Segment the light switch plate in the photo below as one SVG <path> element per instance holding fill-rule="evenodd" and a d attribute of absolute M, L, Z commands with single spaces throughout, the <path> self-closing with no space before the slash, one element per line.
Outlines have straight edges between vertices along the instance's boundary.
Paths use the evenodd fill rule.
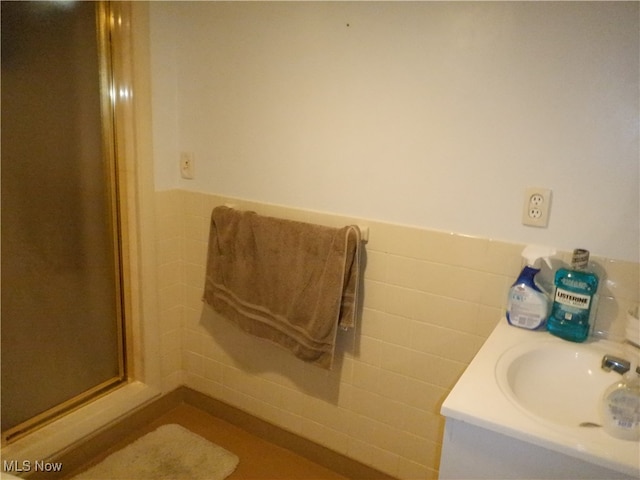
<path fill-rule="evenodd" d="M 180 155 L 180 167 L 181 177 L 185 179 L 194 179 L 194 154 L 190 152 L 182 152 Z"/>

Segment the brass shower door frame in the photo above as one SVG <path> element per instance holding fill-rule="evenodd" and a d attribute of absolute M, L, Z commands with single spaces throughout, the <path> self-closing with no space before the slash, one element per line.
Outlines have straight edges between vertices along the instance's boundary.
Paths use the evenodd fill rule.
<path fill-rule="evenodd" d="M 99 75 L 101 110 L 101 140 L 103 151 L 103 166 L 108 198 L 110 222 L 113 236 L 116 303 L 116 319 L 118 342 L 118 375 L 111 378 L 7 430 L 2 433 L 2 446 L 6 445 L 80 408 L 89 402 L 105 395 L 127 384 L 132 370 L 131 328 L 128 321 L 132 312 L 131 281 L 131 242 L 134 236 L 130 234 L 127 197 L 131 194 L 132 175 L 127 175 L 125 157 L 127 150 L 126 135 L 132 134 L 126 126 L 131 120 L 131 75 L 126 59 L 130 44 L 129 31 L 130 11 L 123 2 L 97 1 L 96 6 L 96 26 L 99 61 Z"/>

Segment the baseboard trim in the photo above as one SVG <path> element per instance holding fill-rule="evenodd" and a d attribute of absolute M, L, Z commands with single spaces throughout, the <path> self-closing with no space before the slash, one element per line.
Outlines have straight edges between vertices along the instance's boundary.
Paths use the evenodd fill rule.
<path fill-rule="evenodd" d="M 186 387 L 180 387 L 184 402 L 232 424 L 254 435 L 297 454 L 353 480 L 394 480 L 394 478 L 386 474 L 309 440 L 283 429 L 234 407 L 201 393 Z"/>
<path fill-rule="evenodd" d="M 93 432 L 87 436 L 58 453 L 53 457 L 45 460 L 47 462 L 62 463 L 64 469 L 60 472 L 38 472 L 33 470 L 24 477 L 29 480 L 62 480 L 102 453 L 111 446 L 116 444 L 124 439 L 133 432 L 140 429 L 162 415 L 179 405 L 182 401 L 182 393 L 176 390 L 150 401 L 137 408 L 106 426 Z"/>
<path fill-rule="evenodd" d="M 189 388 L 183 386 L 137 409 L 111 425 L 100 430 L 67 449 L 49 461 L 63 463 L 65 471 L 57 473 L 51 472 L 30 475 L 28 480 L 62 480 L 67 475 L 75 471 L 100 454 L 108 447 L 121 441 L 133 431 L 142 428 L 159 417 L 182 404 L 190 405 L 240 428 L 256 436 L 295 453 L 350 479 L 357 480 L 395 480 L 391 476 L 302 437 L 283 429 L 232 406 Z"/>

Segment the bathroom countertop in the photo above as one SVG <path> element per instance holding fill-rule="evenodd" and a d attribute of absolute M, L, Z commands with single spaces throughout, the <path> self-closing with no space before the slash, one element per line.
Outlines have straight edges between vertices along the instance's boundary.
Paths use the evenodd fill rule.
<path fill-rule="evenodd" d="M 552 423 L 525 410 L 506 396 L 498 383 L 496 367 L 502 355 L 513 347 L 530 341 L 569 343 L 544 331 L 531 331 L 510 326 L 503 317 L 441 406 L 441 414 L 447 417 L 458 420 L 546 448 L 633 476 L 640 474 L 640 442 L 619 440 L 606 433 L 602 428 L 572 427 Z M 619 353 L 622 345 L 604 340 L 588 341 L 590 347 L 606 350 L 610 353 Z M 621 377 L 612 376 L 612 384 Z"/>

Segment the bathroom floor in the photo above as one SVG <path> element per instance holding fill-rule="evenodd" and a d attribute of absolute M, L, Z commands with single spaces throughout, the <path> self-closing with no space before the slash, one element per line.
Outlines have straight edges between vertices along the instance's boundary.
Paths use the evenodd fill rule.
<path fill-rule="evenodd" d="M 124 440 L 106 451 L 100 457 L 93 460 L 87 467 L 100 461 L 105 457 L 164 424 L 175 423 L 182 426 L 237 455 L 241 459 L 234 473 L 229 476 L 227 480 L 347 480 L 345 477 L 288 450 L 268 442 L 229 423 L 192 406 L 183 404 L 164 414 L 143 428 L 130 435 Z M 74 472 L 70 472 L 69 479 L 83 468 Z"/>

